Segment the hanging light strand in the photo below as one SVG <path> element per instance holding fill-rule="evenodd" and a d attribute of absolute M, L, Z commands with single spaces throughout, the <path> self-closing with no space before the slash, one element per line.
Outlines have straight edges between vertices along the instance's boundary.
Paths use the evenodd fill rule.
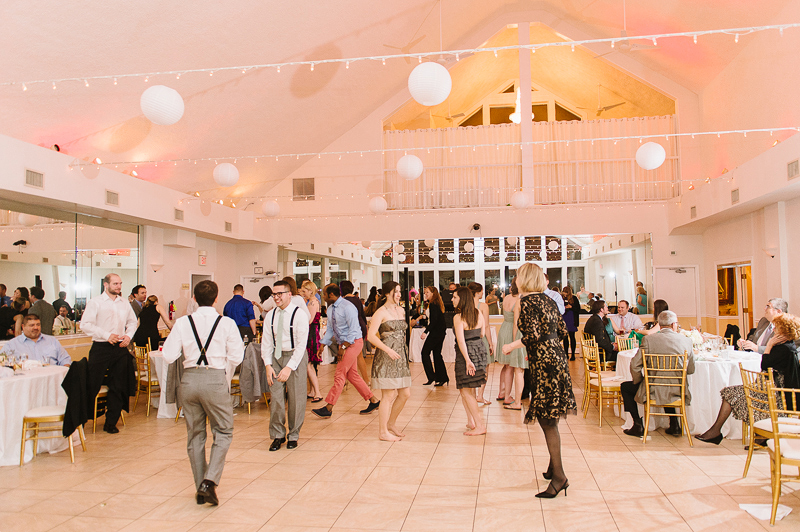
<path fill-rule="evenodd" d="M 0 82 L 0 86 L 25 86 L 39 84 L 53 84 L 67 82 L 77 82 L 85 84 L 89 81 L 100 80 L 112 80 L 124 78 L 144 78 L 149 81 L 150 76 L 180 76 L 193 73 L 204 73 L 210 76 L 214 73 L 229 71 L 245 71 L 265 69 L 276 69 L 279 73 L 281 67 L 294 66 L 304 66 L 314 70 L 314 65 L 337 64 L 346 64 L 360 62 L 373 62 L 378 61 L 385 65 L 387 60 L 400 59 L 416 59 L 445 56 L 455 59 L 465 55 L 488 52 L 494 53 L 527 49 L 533 51 L 540 48 L 569 46 L 573 49 L 577 46 L 589 46 L 601 44 L 610 45 L 618 41 L 619 37 L 591 39 L 493 47 L 410 53 L 344 58 L 321 59 L 248 65 L 224 66 L 210 68 L 173 70 L 92 76 L 68 77 L 64 78 Z M 633 36 L 626 37 L 628 41 L 651 41 L 655 42 L 659 39 L 706 36 L 719 34 L 741 36 L 763 31 L 778 30 L 781 36 L 786 29 L 800 27 L 800 23 L 781 24 L 747 27 Z"/>

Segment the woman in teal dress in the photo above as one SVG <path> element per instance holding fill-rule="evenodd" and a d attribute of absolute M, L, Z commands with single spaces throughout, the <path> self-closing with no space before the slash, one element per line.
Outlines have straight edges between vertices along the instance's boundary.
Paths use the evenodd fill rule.
<path fill-rule="evenodd" d="M 503 353 L 502 347 L 522 337 L 516 326 L 518 315 L 519 292 L 514 278 L 511 283 L 510 290 L 511 294 L 503 300 L 503 314 L 504 320 L 498 333 L 497 344 L 495 352 L 495 361 L 503 365 L 500 375 L 500 390 L 497 400 L 503 402 L 505 408 L 515 410 L 521 410 L 521 400 L 524 377 L 524 370 L 529 367 L 526 351 L 524 347 L 514 350 L 507 355 Z M 516 400 L 511 396 L 512 382 L 516 391 Z"/>
<path fill-rule="evenodd" d="M 647 314 L 647 295 L 646 291 L 643 286 L 638 286 L 637 289 L 636 307 L 638 312 L 640 315 Z"/>

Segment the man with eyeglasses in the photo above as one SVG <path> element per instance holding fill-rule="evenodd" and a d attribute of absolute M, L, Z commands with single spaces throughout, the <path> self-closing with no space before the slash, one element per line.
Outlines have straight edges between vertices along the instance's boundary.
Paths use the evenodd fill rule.
<path fill-rule="evenodd" d="M 273 441 L 268 451 L 277 451 L 288 438 L 287 449 L 294 449 L 298 446 L 299 433 L 304 421 L 307 390 L 306 386 L 308 359 L 306 348 L 309 329 L 308 317 L 292 300 L 291 288 L 286 281 L 280 280 L 274 283 L 272 296 L 277 306 L 264 315 L 264 327 L 261 344 L 261 352 L 266 368 L 267 378 L 271 393 L 269 433 Z M 285 399 L 288 394 L 288 436 L 285 424 L 287 418 Z"/>
<path fill-rule="evenodd" d="M 772 323 L 774 319 L 784 313 L 788 312 L 788 302 L 780 298 L 774 298 L 769 300 L 765 307 L 765 315 L 759 322 L 754 332 L 750 334 L 746 340 L 742 339 L 738 341 L 738 346 L 742 349 L 750 351 L 756 351 L 762 354 L 765 352 L 767 343 L 774 334 L 774 327 Z"/>

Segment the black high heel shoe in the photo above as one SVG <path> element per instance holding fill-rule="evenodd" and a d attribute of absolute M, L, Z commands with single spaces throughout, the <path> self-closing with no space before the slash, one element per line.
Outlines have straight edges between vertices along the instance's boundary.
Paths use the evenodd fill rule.
<path fill-rule="evenodd" d="M 430 380 L 429 380 L 422 385 L 428 386 L 426 385 L 430 385 L 434 383 L 434 380 L 432 379 Z"/>
<path fill-rule="evenodd" d="M 447 380 L 435 383 L 435 387 L 439 387 L 444 385 L 447 384 L 449 385 L 449 379 L 447 379 Z"/>
<path fill-rule="evenodd" d="M 564 483 L 559 489 L 552 493 L 546 490 L 542 492 L 536 494 L 536 498 L 542 498 L 551 499 L 556 497 L 560 491 L 564 490 L 565 498 L 567 495 L 567 489 L 569 486 L 568 479 L 565 479 Z M 550 485 L 547 489 L 549 490 Z M 552 487 L 552 482 L 551 485 Z"/>
<path fill-rule="evenodd" d="M 547 472 L 543 472 L 542 475 L 544 479 L 548 480 L 552 479 L 552 475 L 553 476 L 551 467 L 547 467 L 549 468 L 545 471 Z"/>
<path fill-rule="evenodd" d="M 711 438 L 704 438 L 700 435 L 695 435 L 694 437 L 700 441 L 707 443 L 711 443 L 716 445 L 720 444 L 723 438 L 724 437 L 720 434 L 715 437 Z"/>

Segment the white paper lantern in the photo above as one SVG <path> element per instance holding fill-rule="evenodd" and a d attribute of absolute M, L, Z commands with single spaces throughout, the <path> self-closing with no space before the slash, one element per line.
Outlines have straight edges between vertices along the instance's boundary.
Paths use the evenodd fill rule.
<path fill-rule="evenodd" d="M 423 164 L 420 158 L 414 155 L 405 155 L 399 159 L 396 166 L 397 170 L 399 176 L 406 180 L 413 180 L 419 178 L 423 171 Z"/>
<path fill-rule="evenodd" d="M 436 256 L 436 252 L 433 250 L 432 250 L 428 252 L 428 257 L 432 259 L 433 260 L 435 260 Z"/>
<path fill-rule="evenodd" d="M 455 254 L 452 252 L 449 253 L 448 252 L 446 256 L 448 260 L 453 261 L 455 258 Z"/>
<path fill-rule="evenodd" d="M 494 252 L 495 251 L 491 248 L 485 248 L 484 253 L 485 257 L 489 257 L 493 256 Z"/>
<path fill-rule="evenodd" d="M 665 150 L 661 144 L 654 142 L 646 142 L 637 149 L 636 156 L 637 165 L 646 170 L 653 170 L 659 167 L 664 163 L 666 156 Z"/>
<path fill-rule="evenodd" d="M 424 240 L 424 242 L 427 247 L 432 248 L 435 246 L 435 240 L 433 239 L 428 239 Z"/>
<path fill-rule="evenodd" d="M 233 186 L 238 182 L 239 174 L 238 169 L 232 163 L 221 163 L 214 168 L 213 175 L 215 182 L 219 185 L 224 187 Z"/>
<path fill-rule="evenodd" d="M 266 200 L 262 205 L 262 211 L 265 216 L 270 217 L 274 217 L 278 215 L 280 211 L 279 204 L 274 200 Z"/>
<path fill-rule="evenodd" d="M 511 246 L 516 246 L 518 242 L 518 237 L 512 236 L 506 238 L 506 242 Z"/>
<path fill-rule="evenodd" d="M 31 227 L 37 224 L 39 220 L 38 216 L 26 214 L 21 212 L 18 216 L 18 220 L 20 224 L 27 227 Z"/>
<path fill-rule="evenodd" d="M 427 106 L 433 106 L 438 105 L 445 101 L 449 95 L 452 87 L 452 80 L 448 71 L 443 65 L 433 62 L 427 62 L 417 65 L 409 76 L 408 81 L 408 87 L 413 99 L 422 105 Z"/>
<path fill-rule="evenodd" d="M 527 206 L 529 199 L 526 193 L 521 191 L 518 191 L 512 195 L 511 202 L 512 206 L 517 209 L 521 209 Z"/>
<path fill-rule="evenodd" d="M 559 248 L 559 244 L 558 241 L 554 240 L 551 240 L 547 245 L 548 249 L 549 249 L 552 251 L 554 251 L 558 249 Z"/>
<path fill-rule="evenodd" d="M 403 244 L 397 243 L 399 244 L 394 245 L 393 250 L 396 254 L 400 254 L 404 252 L 405 251 L 405 247 Z"/>
<path fill-rule="evenodd" d="M 400 254 L 396 257 L 398 258 L 398 262 L 402 263 L 403 262 L 406 260 L 406 255 L 404 254 Z"/>
<path fill-rule="evenodd" d="M 371 246 L 371 241 L 366 241 L 366 240 L 361 242 L 362 247 L 366 248 L 370 248 Z"/>
<path fill-rule="evenodd" d="M 140 99 L 140 106 L 143 113 L 152 123 L 159 125 L 172 125 L 179 121 L 183 115 L 184 111 L 184 101 L 177 91 L 163 85 L 154 85 L 145 90 Z"/>
<path fill-rule="evenodd" d="M 382 213 L 386 211 L 388 207 L 386 200 L 381 196 L 377 196 L 370 199 L 369 203 L 369 207 L 372 212 L 377 214 Z"/>
<path fill-rule="evenodd" d="M 469 242 L 464 245 L 464 247 L 465 251 L 470 252 L 474 251 L 474 247 L 473 243 Z"/>
<path fill-rule="evenodd" d="M 382 251 L 378 250 L 377 249 L 374 253 L 375 258 L 376 258 L 380 259 L 382 256 Z"/>

